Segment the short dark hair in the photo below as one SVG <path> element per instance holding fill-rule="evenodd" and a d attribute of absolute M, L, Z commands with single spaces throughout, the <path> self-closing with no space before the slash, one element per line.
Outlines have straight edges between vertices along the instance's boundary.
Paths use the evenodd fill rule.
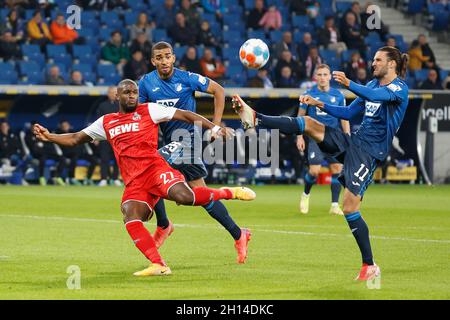
<path fill-rule="evenodd" d="M 116 34 L 118 33 L 121 34 L 119 30 L 115 30 L 111 32 L 110 35 L 112 37 Z"/>
<path fill-rule="evenodd" d="M 317 70 L 325 68 L 329 70 L 331 74 L 331 69 L 329 65 L 322 63 L 324 64 L 320 64 L 316 67 L 316 71 Z"/>
<path fill-rule="evenodd" d="M 173 54 L 173 48 L 171 44 L 167 42 L 163 41 L 159 41 L 161 42 L 158 42 L 152 46 L 152 52 L 151 56 L 153 57 L 154 51 L 156 50 L 160 50 L 169 48 L 172 52 Z"/>

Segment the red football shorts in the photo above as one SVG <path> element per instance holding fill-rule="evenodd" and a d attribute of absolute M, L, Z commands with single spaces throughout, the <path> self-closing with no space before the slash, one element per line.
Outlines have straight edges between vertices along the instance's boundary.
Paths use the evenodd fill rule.
<path fill-rule="evenodd" d="M 167 198 L 169 189 L 175 184 L 186 181 L 185 180 L 184 176 L 178 171 L 169 166 L 169 164 L 162 158 L 155 161 L 156 162 L 143 173 L 131 181 L 125 188 L 122 199 L 122 205 L 128 201 L 134 200 L 146 203 L 152 212 L 155 205 L 161 197 L 163 198 Z"/>

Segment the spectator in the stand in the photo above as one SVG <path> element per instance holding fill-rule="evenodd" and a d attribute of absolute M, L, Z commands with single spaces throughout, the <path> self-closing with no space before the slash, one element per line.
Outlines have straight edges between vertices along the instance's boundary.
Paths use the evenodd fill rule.
<path fill-rule="evenodd" d="M 151 44 L 152 40 L 152 31 L 155 26 L 155 24 L 148 21 L 148 17 L 146 13 L 145 12 L 141 12 L 138 16 L 136 23 L 131 26 L 130 29 L 130 38 L 131 40 L 135 40 L 139 34 L 144 33 L 146 40 L 148 40 Z"/>
<path fill-rule="evenodd" d="M 320 4 L 317 2 L 313 2 L 309 4 L 306 9 L 306 13 L 311 19 L 315 19 L 320 13 Z"/>
<path fill-rule="evenodd" d="M 46 166 L 46 162 L 48 159 L 56 161 L 56 170 L 51 173 L 51 177 L 54 184 L 61 185 L 65 185 L 65 181 L 61 178 L 63 173 L 66 168 L 66 163 L 65 159 L 62 155 L 62 152 L 60 147 L 52 143 L 46 142 L 42 142 L 37 139 L 33 133 L 33 124 L 26 133 L 25 140 L 26 144 L 33 158 L 37 159 L 39 166 L 39 181 L 40 185 L 47 185 L 47 180 L 44 174 Z"/>
<path fill-rule="evenodd" d="M 158 8 L 154 13 L 154 19 L 156 23 L 157 28 L 161 28 L 167 30 L 174 25 L 176 13 L 177 13 L 176 9 L 175 2 L 174 0 L 165 0 L 163 6 Z"/>
<path fill-rule="evenodd" d="M 191 1 L 192 0 L 181 0 L 181 4 L 179 12 L 181 13 L 185 16 L 187 24 L 196 29 L 199 30 L 200 26 L 200 16 L 198 11 L 192 6 Z"/>
<path fill-rule="evenodd" d="M 325 49 L 337 51 L 336 52 L 339 56 L 343 50 L 347 50 L 346 44 L 342 41 L 341 36 L 339 30 L 335 26 L 334 16 L 326 16 L 325 23 L 324 27 L 318 30 L 318 39 L 319 45 L 323 46 Z"/>
<path fill-rule="evenodd" d="M 310 33 L 309 32 L 305 32 L 303 35 L 303 39 L 302 40 L 299 44 L 297 48 L 298 53 L 298 57 L 299 61 L 304 62 L 308 56 L 310 47 L 314 45 L 314 42 Z"/>
<path fill-rule="evenodd" d="M 122 37 L 120 31 L 113 31 L 111 34 L 111 38 L 109 42 L 101 49 L 101 53 L 102 59 L 112 63 L 117 67 L 119 73 L 123 73 L 123 68 L 130 58 L 129 48 L 122 41 Z"/>
<path fill-rule="evenodd" d="M 358 68 L 357 71 L 357 76 L 355 80 L 356 83 L 362 85 L 366 85 L 368 82 L 369 81 L 367 73 L 367 69 L 365 68 Z"/>
<path fill-rule="evenodd" d="M 61 44 L 65 44 L 67 47 L 69 52 L 72 52 L 72 43 L 80 44 L 84 42 L 80 39 L 76 30 L 68 27 L 63 14 L 58 14 L 55 20 L 51 23 L 50 28 L 53 43 L 57 45 Z"/>
<path fill-rule="evenodd" d="M 388 37 L 386 41 L 385 45 L 388 46 L 394 47 L 400 50 L 400 49 L 397 45 L 396 38 L 394 37 Z"/>
<path fill-rule="evenodd" d="M 296 78 L 292 75 L 292 71 L 290 67 L 288 66 L 284 66 L 281 70 L 280 78 L 279 79 L 277 83 L 277 87 L 280 88 L 298 88 L 298 82 Z"/>
<path fill-rule="evenodd" d="M 422 82 L 422 83 L 419 88 L 419 89 L 430 90 L 442 90 L 444 89 L 438 78 L 438 72 L 434 69 L 430 69 L 428 73 L 428 76 L 426 80 Z"/>
<path fill-rule="evenodd" d="M 59 68 L 57 65 L 52 65 L 54 66 L 51 66 L 47 74 L 46 81 L 46 85 L 64 85 L 66 84 L 65 80 L 62 76 Z"/>
<path fill-rule="evenodd" d="M 373 3 L 371 2 L 367 2 L 365 6 L 364 12 L 360 13 L 361 23 L 362 32 L 365 36 L 371 32 L 377 32 L 382 40 L 386 40 L 387 33 L 388 35 L 389 33 L 389 27 L 383 23 L 380 16 L 378 16 L 378 20 L 380 24 L 380 28 L 373 28 L 374 21 L 372 16 L 375 14 L 379 13 L 378 11 L 370 10 L 368 10 L 371 5 L 372 7 Z"/>
<path fill-rule="evenodd" d="M 18 136 L 13 132 L 10 129 L 9 123 L 5 121 L 0 121 L 0 168 L 5 170 L 5 166 L 9 168 L 12 172 L 16 172 L 21 174 L 22 178 L 21 185 L 29 185 L 23 178 L 28 167 L 29 161 L 32 159 L 27 159 L 24 148 L 23 147 Z"/>
<path fill-rule="evenodd" d="M 90 9 L 98 11 L 107 11 L 112 10 L 116 8 L 120 8 L 124 10 L 129 9 L 128 5 L 127 0 L 84 0 L 82 1 L 87 4 L 85 4 L 84 8 Z"/>
<path fill-rule="evenodd" d="M 169 34 L 175 43 L 179 43 L 181 46 L 188 45 L 196 45 L 197 39 L 197 34 L 198 30 L 190 25 L 186 24 L 186 19 L 182 13 L 176 13 L 176 21 L 174 25 L 169 29 Z"/>
<path fill-rule="evenodd" d="M 344 17 L 348 14 L 346 13 L 351 13 L 354 15 L 355 19 L 357 25 L 361 26 L 361 7 L 359 3 L 360 2 L 355 1 L 353 3 L 352 1 L 351 7 L 345 12 Z"/>
<path fill-rule="evenodd" d="M 272 82 L 268 76 L 268 71 L 266 68 L 262 68 L 257 71 L 257 73 L 254 77 L 250 78 L 247 84 L 248 87 L 257 88 L 271 89 L 275 87 L 274 86 Z"/>
<path fill-rule="evenodd" d="M 222 19 L 225 12 L 225 0 L 201 0 L 201 4 L 205 11 L 209 13 L 214 13 L 219 20 L 223 20 Z"/>
<path fill-rule="evenodd" d="M 3 58 L 4 60 L 15 59 L 21 59 L 22 55 L 20 47 L 17 41 L 10 31 L 9 30 L 0 35 L 0 58 Z"/>
<path fill-rule="evenodd" d="M 426 36 L 422 34 L 418 35 L 418 40 L 421 47 L 423 56 L 429 57 L 428 61 L 423 62 L 422 67 L 423 68 L 433 68 L 437 69 L 436 60 L 433 50 L 431 48 L 428 43 Z"/>
<path fill-rule="evenodd" d="M 276 30 L 280 30 L 282 26 L 282 17 L 280 12 L 276 7 L 275 5 L 272 5 L 263 16 L 259 22 L 259 25 L 265 29 L 267 31 Z"/>
<path fill-rule="evenodd" d="M 27 2 L 31 4 L 32 3 L 34 2 L 35 3 L 35 7 L 43 13 L 45 18 L 51 18 L 51 13 L 55 6 L 54 1 L 54 0 L 48 1 L 50 0 L 37 0 L 39 1 L 33 0 L 28 0 Z M 36 3 L 37 1 L 37 5 Z"/>
<path fill-rule="evenodd" d="M 357 77 L 357 73 L 359 68 L 365 68 L 367 67 L 366 63 L 362 58 L 360 54 L 361 53 L 354 51 L 351 55 L 350 61 L 346 61 L 346 66 L 345 73 L 350 80 L 355 81 Z"/>
<path fill-rule="evenodd" d="M 261 27 L 259 24 L 259 22 L 262 18 L 266 12 L 266 8 L 264 6 L 264 0 L 255 0 L 254 5 L 254 7 L 250 12 L 247 17 L 247 28 L 250 28 L 254 30 L 260 29 Z"/>
<path fill-rule="evenodd" d="M 218 40 L 213 33 L 210 28 L 209 22 L 205 20 L 201 22 L 201 28 L 199 33 L 198 34 L 198 44 L 203 45 L 207 47 L 213 47 L 217 49 L 215 50 L 219 50 L 220 46 L 220 44 Z"/>
<path fill-rule="evenodd" d="M 200 74 L 202 73 L 202 69 L 201 69 L 199 60 L 197 57 L 197 52 L 195 47 L 191 46 L 187 48 L 186 52 L 181 59 L 179 67 L 184 70 Z"/>
<path fill-rule="evenodd" d="M 43 21 L 41 13 L 38 10 L 34 12 L 32 19 L 28 22 L 27 27 L 27 31 L 30 43 L 40 45 L 42 50 L 46 46 L 44 45 L 51 43 L 52 37 L 47 24 Z"/>
<path fill-rule="evenodd" d="M 323 61 L 319 54 L 319 51 L 317 47 L 314 46 L 310 47 L 308 58 L 307 56 L 305 63 L 306 78 L 311 79 L 309 80 L 315 81 L 315 73 L 316 67 L 324 63 L 323 62 Z"/>
<path fill-rule="evenodd" d="M 98 186 L 103 187 L 108 185 L 108 179 L 111 184 L 118 186 L 122 186 L 120 180 L 118 179 L 119 171 L 117 164 L 115 160 L 114 154 L 109 142 L 105 141 L 94 142 L 98 148 L 98 150 L 100 157 L 100 167 L 101 179 Z M 119 111 L 118 101 L 116 99 L 117 89 L 113 86 L 108 88 L 107 95 L 107 100 L 101 103 L 95 113 L 95 118 L 99 118 L 104 115 L 110 113 L 114 113 Z"/>
<path fill-rule="evenodd" d="M 16 9 L 12 9 L 9 13 L 6 20 L 6 25 L 5 23 L 6 30 L 9 30 L 14 38 L 16 42 L 22 42 L 24 39 L 24 33 L 25 31 L 23 22 L 20 18 Z"/>
<path fill-rule="evenodd" d="M 71 72 L 69 85 L 78 86 L 82 86 L 86 85 L 85 81 L 83 80 L 83 76 L 81 72 L 77 70 L 75 70 Z"/>
<path fill-rule="evenodd" d="M 222 62 L 213 56 L 213 53 L 211 49 L 207 48 L 205 48 L 203 56 L 200 60 L 200 64 L 202 71 L 202 75 L 203 75 L 216 81 L 221 80 L 224 76 L 226 69 Z"/>
<path fill-rule="evenodd" d="M 148 73 L 148 66 L 144 59 L 143 53 L 141 51 L 137 50 L 132 55 L 132 57 L 125 66 L 124 69 L 124 78 L 126 79 L 139 80 L 144 74 Z"/>
<path fill-rule="evenodd" d="M 149 63 L 151 55 L 152 45 L 152 44 L 148 39 L 146 33 L 142 32 L 138 32 L 135 39 L 132 42 L 130 48 L 130 53 L 132 54 L 136 51 L 141 51 L 143 55 L 145 60 Z"/>
<path fill-rule="evenodd" d="M 446 78 L 445 78 L 443 82 L 443 86 L 444 90 L 450 90 L 450 72 Z"/>
<path fill-rule="evenodd" d="M 293 41 L 292 37 L 292 33 L 289 31 L 285 31 L 280 42 L 276 43 L 274 51 L 275 51 L 275 56 L 278 60 L 280 58 L 283 51 L 288 50 L 292 53 L 294 57 L 297 53 L 297 49 L 296 45 Z"/>
<path fill-rule="evenodd" d="M 292 54 L 289 50 L 285 50 L 282 54 L 275 67 L 275 75 L 276 81 L 278 84 L 281 77 L 281 72 L 283 67 L 287 66 L 291 69 L 292 76 L 297 82 L 305 78 L 303 67 L 302 64 L 297 61 L 298 60 L 293 59 Z"/>
<path fill-rule="evenodd" d="M 344 41 L 349 49 L 355 49 L 359 50 L 361 54 L 365 56 L 366 44 L 365 46 L 364 39 L 360 26 L 356 22 L 355 14 L 352 12 L 347 12 L 342 28 L 341 33 L 343 41 Z"/>
<path fill-rule="evenodd" d="M 79 181 L 75 179 L 75 170 L 81 149 L 80 146 L 71 147 L 67 147 L 59 146 L 61 148 L 62 154 L 68 167 L 67 168 L 66 184 L 75 185 L 80 185 Z M 62 120 L 58 125 L 58 127 L 55 133 L 60 134 L 65 134 L 74 132 L 70 122 L 66 120 Z"/>
<path fill-rule="evenodd" d="M 288 0 L 289 4 L 290 12 L 292 12 L 296 14 L 297 15 L 306 15 L 307 9 L 307 7 L 314 1 L 306 0 Z"/>
<path fill-rule="evenodd" d="M 408 51 L 409 58 L 408 65 L 409 70 L 414 72 L 414 71 L 422 69 L 422 64 L 430 60 L 430 56 L 424 56 L 422 52 L 422 49 L 418 40 L 413 40 L 411 44 L 410 48 Z"/>

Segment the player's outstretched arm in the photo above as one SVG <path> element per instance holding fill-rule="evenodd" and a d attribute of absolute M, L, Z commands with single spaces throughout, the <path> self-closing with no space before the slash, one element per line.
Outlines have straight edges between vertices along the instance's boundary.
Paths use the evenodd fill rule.
<path fill-rule="evenodd" d="M 58 134 L 49 133 L 48 129 L 36 123 L 33 128 L 33 132 L 37 139 L 44 142 L 50 142 L 55 143 L 62 146 L 68 147 L 72 147 L 81 144 L 89 142 L 93 139 L 81 131 L 76 133 Z"/>
<path fill-rule="evenodd" d="M 193 124 L 196 123 L 200 123 L 203 128 L 213 130 L 211 131 L 219 136 L 223 136 L 227 138 L 230 138 L 234 136 L 234 130 L 230 128 L 226 128 L 216 125 L 207 119 L 200 115 L 192 112 L 180 109 L 177 109 L 174 114 L 172 118 L 174 120 L 178 120 L 186 122 Z"/>
<path fill-rule="evenodd" d="M 401 99 L 401 95 L 395 94 L 395 90 L 391 90 L 386 86 L 378 88 L 369 88 L 365 86 L 356 83 L 347 78 L 344 72 L 337 71 L 333 71 L 333 76 L 334 80 L 347 88 L 358 96 L 364 99 L 371 101 L 396 101 Z"/>
<path fill-rule="evenodd" d="M 207 88 L 206 92 L 212 94 L 214 97 L 214 115 L 212 121 L 215 125 L 220 125 L 222 118 L 224 110 L 225 104 L 225 93 L 224 89 L 221 85 L 214 81 L 210 79 L 209 82 L 208 88 Z"/>

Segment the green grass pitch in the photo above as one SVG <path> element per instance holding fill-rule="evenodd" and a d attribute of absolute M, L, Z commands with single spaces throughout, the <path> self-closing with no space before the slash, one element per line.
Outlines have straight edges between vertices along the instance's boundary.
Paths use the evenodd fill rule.
<path fill-rule="evenodd" d="M 382 269 L 381 289 L 368 290 L 366 284 L 353 281 L 360 266 L 360 254 L 344 218 L 328 214 L 330 194 L 328 186 L 315 186 L 312 193 L 310 213 L 302 216 L 297 209 L 302 186 L 256 186 L 257 198 L 254 202 L 227 201 L 227 207 L 239 225 L 250 227 L 253 233 L 246 265 L 237 265 L 233 240 L 202 208 L 182 207 L 166 202 L 169 215 L 176 226 L 175 231 L 160 251 L 173 272 L 169 277 L 135 278 L 132 273 L 147 266 L 147 261 L 134 246 L 122 224 L 119 206 L 122 188 L 74 187 L 0 187 L 0 299 L 450 299 L 450 186 L 433 187 L 402 185 L 374 186 L 367 191 L 361 210 L 370 228 L 375 259 Z M 69 265 L 79 266 L 81 273 L 81 290 L 68 290 L 66 284 Z M 154 217 L 148 225 L 152 233 L 156 224 Z"/>

